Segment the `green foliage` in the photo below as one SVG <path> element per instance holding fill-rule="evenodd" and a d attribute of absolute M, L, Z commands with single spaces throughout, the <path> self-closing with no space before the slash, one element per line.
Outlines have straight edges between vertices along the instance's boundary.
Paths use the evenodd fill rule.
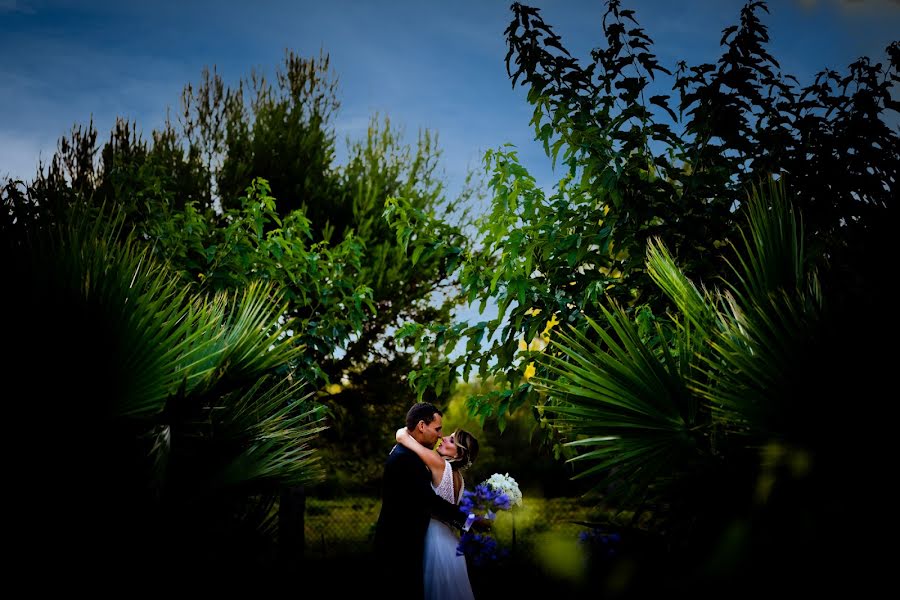
<path fill-rule="evenodd" d="M 107 143 L 101 145 L 92 123 L 62 138 L 57 152 L 31 183 L 7 182 L 2 191 L 4 210 L 0 230 L 14 230 L 17 217 L 52 223 L 66 218 L 67 207 L 82 200 L 92 207 L 115 206 L 123 215 L 125 232 L 134 229 L 136 243 L 147 245 L 156 259 L 164 262 L 195 292 L 239 292 L 258 280 L 276 285 L 284 300 L 283 333 L 297 350 L 290 365 L 302 379 L 331 391 L 318 398 L 329 407 L 329 432 L 319 441 L 329 447 L 330 466 L 360 461 L 351 444 L 366 438 L 362 451 L 381 454 L 414 397 L 404 381 L 413 364 L 407 341 L 394 332 L 402 320 L 445 320 L 453 303 L 446 261 L 400 243 L 382 216 L 386 197 L 398 194 L 429 219 L 465 220 L 464 205 L 474 192 L 470 185 L 458 199 L 447 199 L 443 185 L 437 137 L 425 130 L 412 145 L 390 120 L 373 117 L 365 137 L 347 141 L 347 164 L 336 166 L 334 122 L 339 104 L 327 54 L 307 59 L 290 52 L 271 81 L 257 71 L 233 86 L 226 85 L 215 69 L 204 71 L 199 82 L 185 86 L 179 118 L 144 140 L 135 125 L 119 120 Z M 385 435 L 376 439 L 372 422 Z"/>
<path fill-rule="evenodd" d="M 185 136 L 199 155 L 203 156 L 216 183 L 216 193 L 225 211 L 244 207 L 245 189 L 255 177 L 264 178 L 278 202 L 271 210 L 282 219 L 302 213 L 312 242 L 333 247 L 356 244 L 361 248 L 347 273 L 321 273 L 323 282 L 352 282 L 348 307 L 370 298 L 369 310 L 354 319 L 354 329 L 325 334 L 323 346 L 342 347 L 341 356 L 322 361 L 322 369 L 332 382 L 348 376 L 357 386 L 365 386 L 373 362 L 383 369 L 397 365 L 397 381 L 408 367 L 408 360 L 391 332 L 399 320 L 445 318 L 450 307 L 431 304 L 432 295 L 441 290 L 446 275 L 439 260 L 423 257 L 421 251 L 409 253 L 405 243 L 399 243 L 381 216 L 385 199 L 400 194 L 430 218 L 465 219 L 459 210 L 473 192 L 468 187 L 457 200 L 446 199 L 439 169 L 440 153 L 435 136 L 426 131 L 420 134 L 414 147 L 404 144 L 403 134 L 386 119 L 372 118 L 364 140 L 347 140 L 348 160 L 341 168 L 334 165 L 335 143 L 332 123 L 339 104 L 327 54 L 309 60 L 288 52 L 272 84 L 259 72 L 234 87 L 227 86 L 216 72 L 205 71 L 197 87 L 187 86 L 183 96 Z M 330 325 L 335 314 L 320 320 Z M 264 230 L 278 225 L 264 222 Z M 299 302 L 298 312 L 302 313 L 304 302 Z M 329 293 L 344 296 L 340 289 Z"/>
<path fill-rule="evenodd" d="M 271 509 L 281 486 L 314 483 L 323 472 L 310 444 L 322 429 L 322 407 L 313 402 L 302 380 L 292 376 L 291 364 L 302 350 L 287 339 L 281 318 L 286 303 L 271 283 L 255 282 L 236 292 L 203 293 L 186 288 L 135 236 L 122 233 L 123 215 L 115 210 L 98 210 L 76 203 L 57 221 L 19 220 L 7 232 L 1 250 L 10 288 L 1 301 L 4 313 L 11 317 L 5 340 L 16 353 L 6 362 L 24 394 L 8 405 L 10 418 L 19 424 L 8 437 L 19 457 L 7 483 L 15 489 L 26 490 L 15 503 L 21 522 L 11 536 L 30 552 L 49 538 L 70 564 L 84 566 L 83 539 L 92 538 L 97 554 L 91 557 L 117 568 L 162 568 L 167 561 L 179 562 L 195 552 L 191 559 L 210 568 L 220 560 L 239 560 L 275 540 Z M 63 511 L 57 501 L 59 490 L 70 490 Z"/>
<path fill-rule="evenodd" d="M 900 67 L 897 42 L 888 47 L 889 64 L 853 63 L 846 78 L 827 71 L 806 88 L 790 85 L 766 50 L 767 33 L 757 15 L 766 5 L 750 1 L 741 13 L 741 25 L 725 30 L 723 57 L 714 65 L 678 66 L 673 87 L 682 97 L 676 113 L 665 95 L 649 96 L 662 72 L 633 13 L 611 0 L 603 22 L 607 46 L 594 51 L 586 67 L 570 56 L 536 10 L 515 3 L 508 33 L 510 77 L 528 86 L 536 134 L 550 158 L 565 165 L 564 175 L 552 192 L 540 190 L 509 146 L 487 154 L 492 206 L 464 248 L 443 244 L 445 224 L 430 222 L 398 202 L 387 211 L 399 234 L 408 228 L 427 235 L 419 244 L 462 260 L 456 273 L 465 301 L 498 306 L 497 318 L 477 323 L 419 323 L 404 330 L 414 337 L 422 365 L 411 379 L 419 394 L 475 373 L 498 386 L 472 395 L 469 408 L 485 422 L 529 405 L 548 442 L 614 509 L 630 508 L 635 520 L 646 520 L 664 546 L 641 579 L 655 578 L 662 590 L 712 590 L 725 581 L 753 590 L 783 579 L 792 585 L 811 580 L 819 570 L 856 572 L 866 560 L 833 553 L 827 532 L 857 505 L 875 500 L 887 435 L 882 423 L 846 425 L 855 398 L 876 398 L 889 370 L 865 315 L 877 314 L 878 298 L 888 297 L 889 207 L 895 197 L 900 136 L 884 120 L 899 105 L 890 97 Z M 865 532 L 850 525 L 843 529 L 856 544 L 872 544 Z M 762 180 L 778 180 L 761 194 L 745 192 Z M 450 352 L 462 342 L 468 350 L 456 359 Z M 866 139 L 851 133 L 856 122 Z"/>
<path fill-rule="evenodd" d="M 318 229 L 338 225 L 339 234 L 344 234 L 344 207 L 334 201 L 341 193 L 334 167 L 334 136 L 329 127 L 339 105 L 336 95 L 336 81 L 330 70 L 330 59 L 324 54 L 310 60 L 287 51 L 281 69 L 277 70 L 274 85 L 261 73 L 253 72 L 249 80 L 242 80 L 236 88 L 227 87 L 217 73 L 206 71 L 196 89 L 186 86 L 183 96 L 183 112 L 187 120 L 186 134 L 209 158 L 211 164 L 221 161 L 221 169 L 214 169 L 218 195 L 224 207 L 236 207 L 244 189 L 253 178 L 261 177 L 270 182 L 274 194 L 281 201 L 280 214 L 284 216 L 300 208 Z M 249 102 L 244 97 L 245 88 L 250 94 Z"/>
<path fill-rule="evenodd" d="M 785 196 L 784 185 L 771 183 L 764 191 L 755 190 L 747 204 L 747 221 L 735 245 L 730 277 L 724 286 L 703 292 L 688 279 L 663 244 L 654 241 L 647 249 L 647 272 L 677 308 L 653 340 L 641 336 L 634 320 L 622 308 L 603 309 L 604 327 L 588 319 L 599 340 L 595 342 L 577 328 L 567 327 L 550 342 L 563 353 L 540 356 L 548 374 L 535 381 L 558 401 L 542 410 L 579 453 L 572 461 L 585 464 L 577 476 L 591 479 L 611 504 L 650 514 L 653 528 L 670 536 L 687 558 L 684 577 L 702 576 L 704 586 L 721 578 L 761 586 L 785 576 L 790 583 L 809 580 L 824 564 L 835 566 L 838 560 L 820 537 L 855 504 L 878 496 L 868 478 L 882 467 L 877 440 L 884 439 L 878 425 L 847 429 L 843 424 L 848 394 L 871 395 L 885 383 L 884 360 L 872 355 L 873 338 L 856 307 L 842 303 L 842 290 L 823 284 L 812 257 L 806 253 L 800 219 Z M 712 560 L 726 543 L 741 554 L 732 561 Z M 863 359 L 836 354 L 836 348 L 853 348 L 867 356 Z M 795 557 L 796 571 L 779 575 L 787 557 Z M 849 381 L 835 381 L 823 373 L 846 372 Z M 847 523 L 854 539 L 865 539 L 865 533 Z M 847 473 L 865 462 L 868 475 Z M 728 538 L 736 528 L 745 532 L 738 540 Z"/>
<path fill-rule="evenodd" d="M 535 435 L 533 420 L 530 415 L 522 411 L 508 417 L 501 431 L 497 416 L 484 421 L 470 409 L 468 398 L 491 393 L 497 389 L 491 382 L 458 383 L 451 395 L 449 402 L 444 408 L 444 429 L 449 433 L 456 429 L 465 429 L 474 435 L 479 442 L 479 452 L 477 460 L 465 474 L 467 487 L 472 488 L 495 473 L 508 473 L 516 479 L 525 495 L 532 497 L 574 497 L 590 488 L 582 482 L 570 480 L 574 472 L 571 467 L 555 459 L 542 444 L 541 435 Z"/>
<path fill-rule="evenodd" d="M 348 160 L 344 166 L 335 165 L 334 120 L 339 104 L 328 55 L 307 59 L 288 51 L 272 82 L 257 72 L 229 87 L 215 70 L 205 70 L 199 83 L 185 86 L 178 129 L 170 121 L 147 142 L 129 122 L 119 120 L 107 143 L 100 146 L 93 124 L 75 127 L 70 136 L 60 139 L 58 151 L 30 183 L 8 182 L 4 185 L 5 228 L 20 214 L 52 220 L 80 198 L 94 206 L 113 205 L 122 208 L 126 231 L 132 229 L 192 285 L 209 290 L 237 290 L 256 279 L 277 282 L 289 304 L 286 317 L 298 319 L 295 343 L 304 347 L 304 374 L 327 382 L 349 377 L 356 386 L 365 386 L 371 364 L 393 370 L 396 385 L 409 369 L 409 358 L 392 333 L 399 320 L 446 318 L 453 302 L 435 305 L 431 300 L 447 286 L 444 261 L 400 245 L 381 216 L 386 198 L 399 194 L 430 219 L 465 220 L 464 204 L 474 192 L 469 185 L 458 199 L 446 199 L 440 169 L 440 153 L 435 135 L 423 131 L 413 146 L 405 144 L 403 132 L 386 120 L 373 119 L 363 140 L 348 140 Z"/>
<path fill-rule="evenodd" d="M 154 220 L 145 224 L 145 235 L 156 242 L 155 251 L 177 268 L 183 280 L 202 290 L 241 290 L 256 281 L 277 282 L 287 303 L 282 317 L 289 326 L 291 343 L 305 351 L 298 356 L 298 365 L 305 380 L 314 381 L 324 376 L 320 366 L 352 333 L 360 330 L 364 321 L 374 312 L 371 289 L 360 283 L 360 258 L 363 253 L 362 243 L 350 234 L 334 247 L 325 241 L 315 243 L 309 222 L 300 211 L 289 214 L 282 220 L 276 212 L 277 205 L 265 180 L 255 179 L 244 193 L 240 208 L 226 209 L 221 216 L 219 226 L 213 226 L 191 203 L 182 211 L 156 213 Z"/>
<path fill-rule="evenodd" d="M 411 211 L 399 200 L 389 203 L 386 211 L 399 237 L 412 230 L 419 235 L 416 245 L 454 261 L 463 301 L 499 307 L 496 318 L 478 323 L 418 322 L 421 328 L 407 328 L 420 354 L 417 372 L 409 377 L 419 395 L 475 374 L 496 381 L 501 390 L 473 400 L 473 410 L 484 418 L 554 401 L 540 397 L 526 379 L 531 364 L 558 323 L 574 326 L 598 341 L 585 318 L 599 315 L 598 305 L 613 300 L 629 317 L 637 315 L 640 335 L 656 336 L 655 322 L 673 307 L 671 300 L 653 281 L 644 259 L 649 241 L 659 239 L 689 278 L 710 286 L 728 274 L 730 244 L 738 239 L 747 188 L 771 176 L 781 179 L 805 221 L 804 247 L 833 281 L 828 284 L 849 289 L 857 300 L 877 276 L 887 232 L 887 210 L 896 193 L 900 137 L 884 121 L 899 106 L 891 96 L 900 63 L 897 42 L 887 48 L 889 62 L 873 64 L 865 57 L 851 64 L 846 78 L 828 70 L 799 90 L 766 49 L 767 31 L 758 14 L 768 9 L 763 2 L 749 2 L 741 12 L 739 25 L 724 30 L 722 56 L 715 64 L 679 65 L 672 75 L 653 55 L 652 40 L 638 24 L 635 13 L 612 0 L 603 18 L 604 46 L 594 50 L 587 65 L 571 56 L 537 9 L 513 3 L 513 19 L 507 30 L 507 63 L 512 82 L 527 86 L 536 138 L 544 143 L 548 158 L 563 165 L 564 174 L 552 192 L 539 189 L 509 145 L 488 153 L 485 159 L 492 199 L 491 209 L 462 247 L 444 241 L 460 231 Z M 674 107 L 670 95 L 656 94 L 669 74 L 681 101 Z M 467 350 L 456 357 L 450 353 L 462 343 Z"/>

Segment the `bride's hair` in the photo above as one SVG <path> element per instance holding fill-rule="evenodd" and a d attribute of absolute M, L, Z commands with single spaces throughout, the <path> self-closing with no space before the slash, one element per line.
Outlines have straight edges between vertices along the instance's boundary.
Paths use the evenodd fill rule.
<path fill-rule="evenodd" d="M 454 438 L 457 449 L 457 457 L 450 461 L 451 468 L 455 470 L 465 469 L 471 466 L 477 457 L 479 447 L 477 439 L 469 432 L 459 429 L 454 434 Z"/>

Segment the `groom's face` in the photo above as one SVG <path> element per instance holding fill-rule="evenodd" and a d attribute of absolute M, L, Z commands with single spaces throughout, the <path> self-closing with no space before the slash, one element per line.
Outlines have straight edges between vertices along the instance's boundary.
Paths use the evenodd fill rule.
<path fill-rule="evenodd" d="M 442 418 L 440 414 L 435 413 L 434 418 L 431 423 L 425 424 L 423 420 L 422 424 L 424 425 L 424 430 L 422 431 L 423 445 L 429 446 L 433 446 L 442 435 Z"/>

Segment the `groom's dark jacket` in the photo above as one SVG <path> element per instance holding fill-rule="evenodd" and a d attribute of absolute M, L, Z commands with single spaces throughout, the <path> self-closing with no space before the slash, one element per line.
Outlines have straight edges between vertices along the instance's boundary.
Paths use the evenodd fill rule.
<path fill-rule="evenodd" d="M 431 473 L 420 458 L 412 451 L 398 444 L 391 452 L 385 464 L 383 479 L 382 506 L 375 533 L 374 545 L 379 571 L 375 576 L 377 586 L 390 591 L 393 598 L 409 589 L 409 597 L 422 598 L 423 549 L 426 529 L 432 516 L 461 528 L 465 518 L 457 506 L 444 500 L 433 491 Z"/>

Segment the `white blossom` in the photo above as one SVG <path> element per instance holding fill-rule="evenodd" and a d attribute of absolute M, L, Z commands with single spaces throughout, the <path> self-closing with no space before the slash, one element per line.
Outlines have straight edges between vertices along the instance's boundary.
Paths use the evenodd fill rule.
<path fill-rule="evenodd" d="M 502 475 L 498 473 L 494 473 L 490 478 L 485 481 L 485 484 L 497 491 L 506 494 L 509 499 L 512 506 L 518 506 L 522 504 L 522 494 L 516 480 L 507 473 Z"/>

